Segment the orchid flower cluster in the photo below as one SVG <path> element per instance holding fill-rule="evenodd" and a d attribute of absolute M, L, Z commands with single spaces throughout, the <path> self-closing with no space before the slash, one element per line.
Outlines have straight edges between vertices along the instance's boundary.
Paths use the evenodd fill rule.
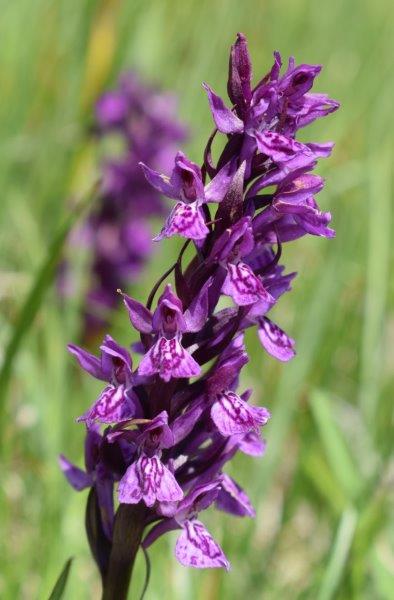
<path fill-rule="evenodd" d="M 166 531 L 180 529 L 174 552 L 182 566 L 230 568 L 227 558 L 198 516 L 211 505 L 232 515 L 253 517 L 255 513 L 249 498 L 237 482 L 225 472 L 225 466 L 238 452 L 261 457 L 266 446 L 260 432 L 270 419 L 269 410 L 250 403 L 251 390 L 238 390 L 241 371 L 249 359 L 244 343 L 244 330 L 254 327 L 264 349 L 279 361 L 288 361 L 295 355 L 294 341 L 266 315 L 289 288 L 295 273 L 285 274 L 280 261 L 282 244 L 309 234 L 331 238 L 330 213 L 321 211 L 314 197 L 323 187 L 323 178 L 312 173 L 320 157 L 330 156 L 333 143 L 301 143 L 294 138 L 299 129 L 339 108 L 337 102 L 322 94 L 309 93 L 321 66 L 295 64 L 292 57 L 283 73 L 280 54 L 275 52 L 273 68 L 253 87 L 251 65 L 245 37 L 239 33 L 230 53 L 228 88 L 230 107 L 208 85 L 204 85 L 216 128 L 207 143 L 202 168 L 178 151 L 171 174 L 164 175 L 145 164 L 140 165 L 148 182 L 158 191 L 176 202 L 156 240 L 178 235 L 186 239 L 176 262 L 153 288 L 146 305 L 124 294 L 123 299 L 133 329 L 141 335 L 131 348 L 142 355 L 135 369 L 129 351 L 107 335 L 102 344 L 99 358 L 72 344 L 68 347 L 83 369 L 106 384 L 98 399 L 78 420 L 86 424 L 86 472 L 61 457 L 61 467 L 72 486 L 78 490 L 93 486 L 97 499 L 102 528 L 110 544 L 113 529 L 115 489 L 119 503 L 145 505 L 143 548 L 147 548 Z M 211 146 L 218 131 L 227 137 L 217 165 L 213 162 Z M 153 309 L 155 294 L 173 272 L 175 284 L 167 283 Z M 186 247 L 192 243 L 193 255 L 187 266 L 183 265 Z"/>
<path fill-rule="evenodd" d="M 92 257 L 90 279 L 84 308 L 87 334 L 98 332 L 106 325 L 109 313 L 119 304 L 116 290 L 136 281 L 152 251 L 151 231 L 149 221 L 151 217 L 165 215 L 165 204 L 160 194 L 147 183 L 138 165 L 139 161 L 147 162 L 156 168 L 166 170 L 173 162 L 178 143 L 186 139 L 186 128 L 176 119 L 177 103 L 175 96 L 161 92 L 141 82 L 134 72 L 126 72 L 120 78 L 117 89 L 103 94 L 96 103 L 96 131 L 101 138 L 109 139 L 115 137 L 122 146 L 120 157 L 106 158 L 102 167 L 102 182 L 100 198 L 78 236 L 83 239 L 91 251 Z M 64 263 L 61 283 L 67 285 L 67 277 L 72 275 Z"/>

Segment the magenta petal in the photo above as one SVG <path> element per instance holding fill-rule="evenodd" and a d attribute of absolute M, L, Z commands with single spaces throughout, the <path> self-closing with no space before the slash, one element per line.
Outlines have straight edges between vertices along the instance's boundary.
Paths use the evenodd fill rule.
<path fill-rule="evenodd" d="M 255 516 L 255 511 L 247 495 L 244 491 L 232 478 L 225 474 L 222 475 L 222 488 L 219 493 L 216 501 L 216 505 L 219 509 L 234 515 L 237 516 L 248 516 L 254 518 Z"/>
<path fill-rule="evenodd" d="M 132 464 L 126 472 L 119 485 L 119 501 L 122 503 L 129 503 L 131 504 L 138 503 L 142 498 L 148 507 L 152 507 L 157 500 L 163 502 L 174 502 L 183 499 L 183 491 L 179 486 L 173 474 L 163 464 L 157 456 L 150 457 L 142 455 L 137 462 Z"/>
<path fill-rule="evenodd" d="M 147 334 L 152 332 L 152 315 L 148 309 L 144 305 L 125 294 L 123 294 L 123 300 L 126 307 L 128 311 L 130 320 L 132 324 L 136 329 L 142 333 L 147 333 Z"/>
<path fill-rule="evenodd" d="M 258 335 L 261 343 L 267 352 L 279 360 L 285 362 L 291 360 L 295 355 L 294 347 L 295 343 L 293 339 L 287 336 L 287 334 L 278 326 L 266 317 L 261 318 L 263 319 L 259 319 L 259 324 Z"/>
<path fill-rule="evenodd" d="M 119 483 L 118 490 L 119 503 L 136 504 L 142 499 L 142 489 L 139 478 L 137 472 L 137 463 L 133 463 L 127 470 L 125 474 Z"/>
<path fill-rule="evenodd" d="M 249 431 L 246 435 L 240 436 L 239 440 L 238 445 L 239 450 L 245 454 L 255 457 L 261 457 L 265 452 L 266 446 L 266 442 L 261 437 L 260 433 L 255 431 Z"/>
<path fill-rule="evenodd" d="M 231 296 L 236 304 L 240 306 L 252 304 L 258 301 L 263 300 L 273 305 L 275 301 L 273 297 L 266 290 L 258 277 L 255 275 L 250 267 L 244 263 L 235 264 L 229 263 L 227 267 L 228 272 L 222 288 L 222 293 Z"/>
<path fill-rule="evenodd" d="M 100 359 L 83 349 L 73 344 L 68 344 L 67 349 L 68 347 L 69 352 L 75 356 L 80 366 L 91 375 L 97 379 L 102 380 L 106 380 L 105 374 L 103 372 Z"/>
<path fill-rule="evenodd" d="M 186 520 L 183 525 L 183 530 L 177 541 L 175 549 L 175 555 L 177 559 L 182 565 L 197 568 L 218 568 L 222 567 L 229 571 L 230 566 L 228 561 L 220 547 L 200 521 L 196 520 Z"/>
<path fill-rule="evenodd" d="M 174 437 L 174 443 L 176 444 L 183 440 L 192 430 L 195 426 L 201 414 L 203 413 L 204 409 L 203 403 L 201 401 L 197 401 L 197 403 L 193 405 L 187 410 L 182 414 L 176 418 L 173 422 L 171 426 Z"/>
<path fill-rule="evenodd" d="M 132 393 L 126 393 L 125 386 L 121 385 L 120 386 L 108 385 L 103 391 L 95 403 L 85 414 L 78 418 L 78 421 L 85 422 L 89 425 L 96 421 L 103 423 L 119 423 L 133 418 L 136 414 L 139 404 L 138 399 Z"/>
<path fill-rule="evenodd" d="M 236 169 L 233 162 L 229 162 L 219 171 L 211 181 L 205 188 L 205 202 L 219 202 L 223 199 L 227 192 L 234 176 Z"/>
<path fill-rule="evenodd" d="M 211 408 L 211 417 L 219 431 L 222 435 L 227 436 L 244 433 L 254 430 L 266 423 L 270 417 L 270 415 L 267 409 L 248 405 L 244 400 L 234 392 L 228 391 L 221 394 Z"/>
<path fill-rule="evenodd" d="M 191 377 L 199 375 L 200 371 L 200 366 L 182 346 L 177 338 L 168 339 L 161 337 L 143 358 L 138 369 L 139 374 L 146 376 L 157 374 L 165 381 L 169 381 L 172 377 L 175 378 Z"/>
<path fill-rule="evenodd" d="M 72 464 L 64 455 L 60 455 L 58 461 L 59 461 L 59 465 L 62 471 L 70 484 L 75 490 L 80 491 L 86 488 L 91 486 L 93 483 L 91 475 L 87 473 L 81 469 Z"/>
<path fill-rule="evenodd" d="M 321 157 L 325 158 L 330 156 L 332 152 L 334 146 L 334 142 L 328 142 L 324 143 L 308 143 L 306 144 L 310 150 L 314 153 L 316 157 Z"/>
<path fill-rule="evenodd" d="M 213 92 L 213 91 L 208 84 L 202 84 L 207 93 L 210 106 L 213 118 L 218 129 L 223 133 L 228 134 L 241 133 L 244 129 L 244 124 L 242 120 L 238 118 L 236 114 L 226 107 L 222 99 Z"/>
<path fill-rule="evenodd" d="M 110 335 L 106 335 L 100 349 L 103 353 L 105 355 L 111 359 L 118 359 L 125 365 L 127 369 L 131 370 L 132 366 L 131 358 L 127 350 L 123 347 L 118 344 Z M 105 356 L 103 356 L 102 361 L 104 360 Z"/>
<path fill-rule="evenodd" d="M 202 180 L 202 176 L 200 167 L 188 159 L 186 155 L 182 152 L 178 152 L 175 159 L 175 166 L 170 181 L 173 186 L 178 192 L 176 199 L 181 199 L 187 202 L 191 202 L 204 197 L 204 186 Z"/>
<path fill-rule="evenodd" d="M 179 202 L 174 207 L 166 221 L 165 225 L 159 235 L 154 238 L 154 241 L 159 241 L 164 238 L 176 235 L 180 235 L 186 238 L 197 240 L 203 240 L 209 232 L 208 226 L 207 228 L 203 214 L 197 202 L 193 202 L 189 204 L 183 202 Z"/>
<path fill-rule="evenodd" d="M 150 168 L 146 165 L 141 162 L 139 164 L 142 169 L 147 180 L 154 188 L 164 195 L 170 198 L 174 199 L 178 199 L 178 190 L 171 184 L 170 179 L 166 176 Z"/>
<path fill-rule="evenodd" d="M 203 327 L 206 322 L 208 314 L 208 300 L 209 292 L 212 282 L 212 278 L 211 276 L 199 291 L 186 311 L 185 310 L 184 316 L 187 332 L 197 332 Z"/>
<path fill-rule="evenodd" d="M 291 138 L 272 131 L 264 131 L 266 132 L 256 133 L 256 138 L 258 149 L 264 154 L 270 157 L 274 162 L 279 163 L 286 162 L 298 155 L 304 155 L 310 157 L 311 161 L 313 158 L 313 153 L 307 146 Z"/>

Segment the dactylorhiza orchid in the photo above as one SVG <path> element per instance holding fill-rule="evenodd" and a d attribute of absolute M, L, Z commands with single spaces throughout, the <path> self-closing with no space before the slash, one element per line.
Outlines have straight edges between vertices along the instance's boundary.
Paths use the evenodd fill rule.
<path fill-rule="evenodd" d="M 231 50 L 228 89 L 232 108 L 205 85 L 216 129 L 207 144 L 201 169 L 179 151 L 171 173 L 164 175 L 143 163 L 142 169 L 152 187 L 177 202 L 156 239 L 178 235 L 186 239 L 179 257 L 153 289 L 146 305 L 122 294 L 133 330 L 141 336 L 131 347 L 142 356 L 134 368 L 129 352 L 107 336 L 102 344 L 100 359 L 77 347 L 69 346 L 79 363 L 91 376 L 106 381 L 106 388 L 80 419 L 100 446 L 95 461 L 87 458 L 87 475 L 62 458 L 61 466 L 75 489 L 90 485 L 97 499 L 103 534 L 111 548 L 114 514 L 112 494 L 102 493 L 103 483 L 112 489 L 119 505 L 143 505 L 141 544 L 144 550 L 168 530 L 180 530 L 174 552 L 181 565 L 198 568 L 230 566 L 227 557 L 200 519 L 200 513 L 212 506 L 234 515 L 254 517 L 254 509 L 244 490 L 224 470 L 237 452 L 261 457 L 266 447 L 260 431 L 270 419 L 269 409 L 254 405 L 252 390 L 238 390 L 241 372 L 249 359 L 244 343 L 244 330 L 254 327 L 264 349 L 279 361 L 288 361 L 295 355 L 294 342 L 267 314 L 289 288 L 295 273 L 286 274 L 279 263 L 282 245 L 307 234 L 332 237 L 329 212 L 321 212 L 314 197 L 323 187 L 323 179 L 311 173 L 320 157 L 328 156 L 334 144 L 300 143 L 294 139 L 298 129 L 338 108 L 338 103 L 324 95 L 309 93 L 320 67 L 307 65 L 295 66 L 293 58 L 282 76 L 280 55 L 276 52 L 274 66 L 253 89 L 251 67 L 245 36 L 239 34 Z M 212 163 L 211 144 L 219 131 L 228 138 L 217 164 Z M 184 249 L 192 243 L 196 252 L 187 266 L 183 265 Z M 227 308 L 217 307 L 222 296 L 227 296 Z M 164 286 L 156 305 L 153 300 L 160 286 Z M 175 284 L 164 283 L 173 271 Z"/>
<path fill-rule="evenodd" d="M 139 161 L 145 161 L 159 169 L 169 169 L 175 157 L 177 145 L 186 139 L 186 129 L 177 119 L 177 102 L 174 95 L 162 92 L 141 82 L 135 73 L 129 72 L 121 75 L 117 88 L 102 95 L 96 104 L 96 132 L 102 140 L 117 138 L 122 147 L 120 155 L 105 158 L 101 168 L 102 180 L 100 195 L 83 227 L 71 236 L 75 243 L 87 246 L 91 259 L 84 310 L 86 335 L 98 334 L 106 324 L 109 316 L 118 303 L 117 289 L 126 287 L 137 280 L 153 249 L 150 218 L 164 216 L 166 209 L 166 204 L 161 195 L 148 184 L 138 164 Z M 70 263 L 64 262 L 59 273 L 59 289 L 63 295 L 73 294 L 73 273 Z"/>

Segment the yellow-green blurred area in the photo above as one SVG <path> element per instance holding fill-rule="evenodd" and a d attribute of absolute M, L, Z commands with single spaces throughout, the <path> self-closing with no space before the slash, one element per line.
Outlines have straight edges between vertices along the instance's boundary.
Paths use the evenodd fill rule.
<path fill-rule="evenodd" d="M 73 420 L 92 403 L 98 387 L 78 372 L 64 347 L 79 336 L 80 320 L 77 301 L 61 306 L 50 273 L 38 278 L 39 268 L 60 245 L 49 247 L 97 176 L 97 154 L 88 132 L 97 95 L 114 84 L 120 70 L 136 67 L 143 77 L 179 94 L 181 118 L 190 126 L 193 135 L 186 149 L 197 163 L 213 125 L 201 81 L 207 81 L 218 93 L 225 95 L 229 48 L 238 30 L 247 34 L 256 80 L 272 65 L 272 50 L 279 49 L 285 59 L 292 53 L 298 62 L 322 63 L 325 67 L 315 87 L 342 102 L 341 110 L 303 131 L 303 140 L 337 142 L 335 153 L 318 168 L 328 181 L 318 200 L 323 210 L 332 210 L 337 236 L 333 241 L 310 236 L 289 245 L 283 254 L 288 270 L 298 270 L 293 291 L 281 300 L 274 316 L 297 342 L 297 357 L 289 364 L 280 364 L 264 352 L 252 335 L 247 338 L 251 359 L 242 379 L 242 387 L 254 387 L 254 402 L 268 406 L 273 418 L 265 430 L 268 446 L 265 458 L 238 457 L 228 470 L 246 489 L 257 511 L 256 520 L 238 519 L 210 510 L 203 518 L 233 564 L 231 572 L 186 570 L 172 557 L 176 533 L 163 538 L 151 548 L 152 577 L 146 598 L 154 600 L 215 599 L 394 599 L 394 550 L 392 430 L 394 331 L 391 234 L 393 225 L 392 194 L 394 66 L 394 4 L 388 0 L 18 0 L 1 2 L 0 22 L 0 257 L 1 348 L 4 359 L 10 339 L 14 343 L 0 395 L 1 448 L 0 495 L 1 544 L 0 597 L 6 599 L 46 599 L 67 557 L 74 556 L 65 599 L 100 598 L 99 577 L 89 552 L 84 531 L 85 492 L 71 491 L 57 466 L 57 455 L 62 452 L 82 466 L 83 427 Z M 133 295 L 142 299 L 173 257 L 179 242 L 164 241 Z M 109 332 L 122 343 L 133 341 L 126 315 L 119 311 Z M 144 561 L 138 557 L 131 596 L 138 599 L 144 576 Z M 22 318 L 20 312 L 33 285 L 35 290 Z"/>

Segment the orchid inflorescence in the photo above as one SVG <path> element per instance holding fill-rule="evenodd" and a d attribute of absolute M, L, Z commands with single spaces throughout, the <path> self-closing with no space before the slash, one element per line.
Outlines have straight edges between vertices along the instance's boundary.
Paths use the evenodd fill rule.
<path fill-rule="evenodd" d="M 261 456 L 266 448 L 259 429 L 270 420 L 269 410 L 250 404 L 251 389 L 237 393 L 240 372 L 249 359 L 244 343 L 244 330 L 256 327 L 261 344 L 269 354 L 284 362 L 295 356 L 294 341 L 266 315 L 289 288 L 295 273 L 285 274 L 280 261 L 282 244 L 308 234 L 331 237 L 335 234 L 329 227 L 330 213 L 321 212 L 313 196 L 323 188 L 323 178 L 311 173 L 320 157 L 330 156 L 333 143 L 302 143 L 294 139 L 299 129 L 337 109 L 339 104 L 325 95 L 309 93 L 321 67 L 303 64 L 296 66 L 292 57 L 283 75 L 281 57 L 276 51 L 272 69 L 252 88 L 251 65 L 245 37 L 239 33 L 230 53 L 228 88 L 231 108 L 208 86 L 204 85 L 216 127 L 205 148 L 202 169 L 178 151 L 169 177 L 142 163 L 144 175 L 153 188 L 176 202 L 156 240 L 178 235 L 187 238 L 177 260 L 153 289 L 146 306 L 123 293 L 123 299 L 133 328 L 141 337 L 131 348 L 143 356 L 135 370 L 129 352 L 107 335 L 102 343 L 100 359 L 72 344 L 68 347 L 84 370 L 107 384 L 97 401 L 78 420 L 86 424 L 86 471 L 80 470 L 62 456 L 60 465 L 74 489 L 92 487 L 97 499 L 102 528 L 110 544 L 114 525 L 114 487 L 120 504 L 144 505 L 142 546 L 146 549 L 167 530 L 180 529 L 175 551 L 178 562 L 189 567 L 229 567 L 228 559 L 198 517 L 210 505 L 234 515 L 254 517 L 254 508 L 241 486 L 222 470 L 238 451 L 254 456 Z M 226 135 L 226 143 L 216 165 L 210 148 L 218 131 Z M 173 272 L 176 290 L 167 282 L 153 310 L 155 293 Z M 195 251 L 189 265 L 184 266 L 185 249 L 193 241 Z M 230 297 L 223 308 L 222 296 Z"/>

